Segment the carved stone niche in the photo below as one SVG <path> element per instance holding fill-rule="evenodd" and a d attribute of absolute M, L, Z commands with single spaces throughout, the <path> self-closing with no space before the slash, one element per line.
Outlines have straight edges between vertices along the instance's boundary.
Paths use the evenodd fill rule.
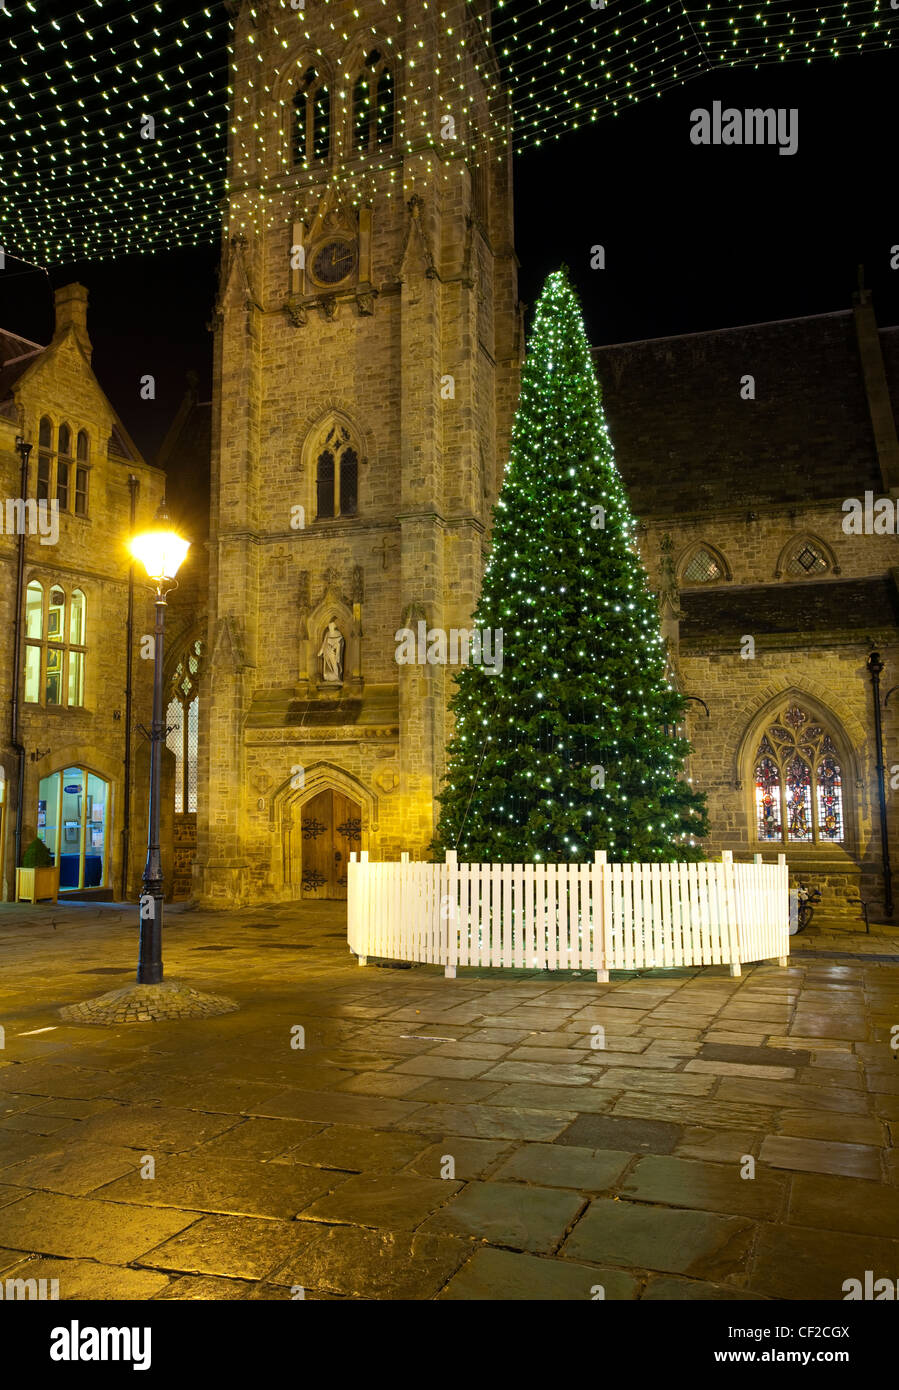
<path fill-rule="evenodd" d="M 296 694 L 302 699 L 316 696 L 336 698 L 343 693 L 360 694 L 363 686 L 362 671 L 362 649 L 361 604 L 346 598 L 333 578 L 327 582 L 322 598 L 314 607 L 299 615 L 299 677 Z M 331 621 L 337 625 L 345 641 L 343 652 L 343 677 L 340 683 L 322 680 L 320 660 L 318 654 Z"/>

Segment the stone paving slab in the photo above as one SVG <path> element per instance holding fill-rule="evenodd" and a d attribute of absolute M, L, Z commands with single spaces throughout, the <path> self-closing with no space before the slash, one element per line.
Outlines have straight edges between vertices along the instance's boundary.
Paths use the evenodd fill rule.
<path fill-rule="evenodd" d="M 213 1215 L 201 1219 L 189 1228 L 141 1256 L 140 1265 L 162 1270 L 220 1276 L 259 1281 L 280 1267 L 319 1234 L 316 1229 L 295 1221 L 256 1220 L 249 1217 Z"/>
<path fill-rule="evenodd" d="M 409 1120 L 425 1107 L 400 1100 L 381 1099 L 330 1092 L 310 1092 L 299 1090 L 286 1090 L 278 1093 L 272 1098 L 249 1107 L 249 1113 L 268 1117 L 319 1120 L 330 1123 L 357 1123 L 386 1128 Z"/>
<path fill-rule="evenodd" d="M 521 1107 L 501 1108 L 488 1104 L 474 1105 L 429 1104 L 419 1107 L 415 1115 L 398 1123 L 397 1128 L 402 1129 L 410 1128 L 425 1133 L 449 1131 L 465 1136 L 493 1139 L 551 1139 L 561 1132 L 574 1117 L 573 1113 Z"/>
<path fill-rule="evenodd" d="M 208 1276 L 185 1276 L 167 1281 L 165 1287 L 153 1297 L 153 1301 L 237 1301 L 251 1297 L 260 1284 L 248 1281 Z M 284 1290 L 285 1296 L 290 1297 L 289 1291 Z"/>
<path fill-rule="evenodd" d="M 228 1158 L 252 1158 L 263 1162 L 283 1158 L 293 1154 L 300 1145 L 325 1128 L 324 1122 L 249 1117 L 241 1119 L 238 1123 L 200 1145 L 193 1151 L 196 1157 L 201 1158 L 206 1155 Z"/>
<path fill-rule="evenodd" d="M 743 1166 L 738 1160 L 727 1166 L 671 1156 L 650 1156 L 640 1159 L 621 1186 L 622 1197 L 645 1202 L 753 1217 L 757 1219 L 778 1219 L 785 1204 L 787 1182 L 783 1174 L 767 1172 L 759 1165 L 751 1178 L 741 1177 Z"/>
<path fill-rule="evenodd" d="M 38 1115 L 32 1110 L 23 1110 L 0 1121 L 0 1133 L 9 1132 L 20 1132 L 36 1134 L 44 1136 L 50 1136 L 62 1129 L 67 1129 L 71 1122 L 67 1118 L 45 1115 Z"/>
<path fill-rule="evenodd" d="M 673 1151 L 677 1156 L 710 1161 L 737 1163 L 744 1154 L 757 1155 L 762 1139 L 757 1131 L 732 1129 L 714 1129 L 699 1127 L 689 1127 L 684 1130 Z"/>
<path fill-rule="evenodd" d="M 690 1275 L 715 1282 L 740 1273 L 751 1248 L 754 1226 L 746 1219 L 704 1212 L 677 1210 L 598 1198 L 593 1202 L 564 1244 L 562 1251 L 565 1257 L 629 1267 L 638 1266 L 649 1270 Z"/>
<path fill-rule="evenodd" d="M 438 1212 L 423 1223 L 421 1230 L 432 1233 L 484 1239 L 493 1244 L 534 1252 L 548 1253 L 558 1248 L 568 1230 L 585 1206 L 584 1198 L 580 1194 L 554 1189 L 506 1183 L 492 1180 L 470 1182 Z"/>
<path fill-rule="evenodd" d="M 301 1143 L 291 1153 L 290 1158 L 296 1162 L 356 1173 L 391 1173 L 405 1167 L 429 1145 L 426 1136 L 392 1131 L 372 1131 L 344 1125 L 336 1125 Z"/>
<path fill-rule="evenodd" d="M 526 1144 L 494 1171 L 492 1177 L 501 1181 L 518 1180 L 546 1187 L 569 1188 L 592 1194 L 602 1192 L 616 1183 L 633 1159 L 633 1155 L 625 1152 L 562 1145 L 558 1143 L 552 1144 Z"/>
<path fill-rule="evenodd" d="M 529 1108 L 535 1110 L 544 1109 L 558 1113 L 565 1112 L 572 1119 L 576 1113 L 602 1113 L 610 1109 L 615 1095 L 589 1085 L 576 1087 L 565 1084 L 554 1085 L 531 1082 L 507 1084 L 488 1101 L 490 1106 L 507 1108 L 511 1111 L 519 1112 Z"/>
<path fill-rule="evenodd" d="M 297 1284 L 342 1295 L 391 1300 L 419 1300 L 433 1298 L 471 1254 L 470 1244 L 463 1240 L 404 1231 L 365 1230 L 355 1226 L 334 1226 L 322 1233 L 315 1227 L 311 1228 L 314 1239 L 296 1255 L 289 1258 L 272 1279 L 272 1283 Z"/>
<path fill-rule="evenodd" d="M 145 1207 L 49 1193 L 37 1192 L 0 1210 L 0 1245 L 29 1252 L 118 1263 L 131 1262 L 170 1236 L 192 1224 L 197 1218 L 196 1212 L 172 1210 L 149 1210 Z"/>
<path fill-rule="evenodd" d="M 109 1094 L 109 1077 L 105 1072 L 96 1070 L 82 1070 L 62 1063 L 50 1062 L 17 1063 L 0 1073 L 0 1091 L 9 1090 L 16 1093 L 33 1094 L 36 1101 L 47 1097 L 88 1099 Z"/>
<path fill-rule="evenodd" d="M 429 1146 L 406 1166 L 406 1170 L 426 1177 L 441 1178 L 448 1169 L 447 1159 L 453 1161 L 450 1176 L 464 1180 L 477 1178 L 496 1168 L 499 1161 L 511 1153 L 513 1146 L 509 1141 L 498 1141 L 450 1135 Z"/>
<path fill-rule="evenodd" d="M 49 1137 L 34 1135 L 14 1131 L 0 1132 L 0 1179 L 7 1168 L 25 1159 L 40 1155 L 52 1155 L 58 1150 L 59 1144 Z"/>
<path fill-rule="evenodd" d="M 78 1126 L 79 1141 L 100 1145 L 113 1144 L 152 1153 L 174 1153 L 186 1151 L 198 1144 L 231 1128 L 236 1122 L 236 1117 L 199 1113 L 194 1111 L 159 1106 L 135 1104 L 88 1118 Z"/>
<path fill-rule="evenodd" d="M 413 1229 L 419 1226 L 429 1214 L 460 1190 L 462 1184 L 458 1181 L 425 1178 L 408 1174 L 366 1174 L 345 1179 L 329 1193 L 305 1208 L 300 1214 L 302 1220 L 335 1223 L 354 1224 L 396 1230 Z"/>
<path fill-rule="evenodd" d="M 655 1276 L 648 1281 L 642 1296 L 643 1301 L 768 1301 L 764 1295 L 752 1293 L 742 1289 L 671 1276 Z"/>
<path fill-rule="evenodd" d="M 156 1297 L 163 1293 L 170 1283 L 167 1275 L 153 1271 L 130 1268 L 116 1264 L 78 1259 L 59 1259 L 37 1257 L 25 1260 L 12 1271 L 12 1278 L 58 1280 L 58 1300 L 93 1301 L 108 1300 L 145 1301 Z"/>
<path fill-rule="evenodd" d="M 556 1138 L 556 1143 L 634 1153 L 670 1153 L 681 1136 L 680 1127 L 663 1121 L 644 1120 L 610 1116 L 581 1115 Z"/>
<path fill-rule="evenodd" d="M 432 1103 L 442 1103 L 466 1105 L 495 1098 L 496 1103 L 502 1103 L 500 1098 L 505 1088 L 497 1080 L 492 1082 L 451 1078 L 440 1078 L 434 1077 L 423 1081 L 419 1078 L 419 1085 L 407 1095 L 410 1100 Z"/>
<path fill-rule="evenodd" d="M 3 1207 L 21 1199 L 29 1189 L 18 1186 L 6 1185 L 0 1185 L 0 1207 Z"/>
<path fill-rule="evenodd" d="M 881 1175 L 879 1150 L 868 1146 L 782 1136 L 767 1136 L 762 1145 L 760 1155 L 762 1161 L 774 1167 L 796 1170 L 841 1174 L 847 1177 L 862 1177 L 877 1182 Z"/>
<path fill-rule="evenodd" d="M 3 1169 L 3 1182 L 27 1188 L 50 1191 L 75 1196 L 84 1196 L 135 1169 L 141 1160 L 138 1152 L 122 1147 L 93 1143 L 80 1140 L 51 1155 L 39 1155 Z"/>
<path fill-rule="evenodd" d="M 298 1164 L 259 1163 L 249 1160 L 198 1156 L 164 1155 L 157 1161 L 154 1178 L 145 1178 L 136 1172 L 110 1183 L 102 1191 L 107 1201 L 141 1204 L 154 1207 L 176 1207 L 195 1212 L 208 1212 L 290 1219 L 316 1199 L 345 1181 L 344 1175 Z"/>
<path fill-rule="evenodd" d="M 639 1286 L 636 1279 L 621 1270 L 552 1259 L 500 1249 L 479 1249 L 438 1296 L 441 1301 L 512 1301 L 533 1300 L 596 1301 L 599 1297 L 609 1301 L 628 1301 L 636 1298 Z"/>
<path fill-rule="evenodd" d="M 841 1300 L 845 1299 L 844 1282 L 852 1277 L 863 1281 L 866 1269 L 873 1271 L 875 1278 L 885 1276 L 895 1280 L 899 1269 L 899 1240 L 791 1226 L 766 1225 L 761 1228 L 749 1270 L 748 1288 L 772 1298 L 795 1300 Z"/>
<path fill-rule="evenodd" d="M 899 1238 L 899 1191 L 894 1184 L 888 1185 L 861 1180 L 798 1172 L 792 1182 L 788 1218 L 790 1224 L 862 1234 L 894 1236 Z"/>

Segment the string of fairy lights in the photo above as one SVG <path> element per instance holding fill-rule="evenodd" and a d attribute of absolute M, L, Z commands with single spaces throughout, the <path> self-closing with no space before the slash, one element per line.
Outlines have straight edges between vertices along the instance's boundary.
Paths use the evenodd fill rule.
<path fill-rule="evenodd" d="M 433 149 L 436 170 L 441 133 L 434 128 L 432 90 L 439 90 L 449 112 L 467 130 L 476 88 L 486 94 L 489 129 L 479 131 L 488 154 L 532 148 L 615 114 L 704 73 L 731 67 L 815 61 L 889 49 L 899 16 L 886 0 L 839 0 L 818 6 L 758 0 L 753 4 L 641 0 L 500 0 L 440 0 L 368 0 L 249 0 L 217 0 L 203 7 L 194 0 L 157 0 L 128 7 L 123 0 L 53 1 L 5 0 L 0 17 L 0 240 L 6 251 L 47 263 L 209 243 L 220 233 L 222 202 L 230 188 L 252 183 L 259 189 L 255 216 L 263 216 L 269 194 L 261 183 L 292 172 L 288 127 L 293 97 L 291 62 L 320 65 L 332 87 L 332 120 L 349 122 L 354 73 L 338 71 L 336 55 L 355 44 L 381 46 L 407 77 L 427 64 L 426 80 L 402 85 L 393 146 L 364 158 L 335 154 L 328 173 L 352 197 L 366 196 L 374 186 L 409 195 L 402 156 Z M 239 72 L 230 53 L 236 14 L 249 23 Z M 478 31 L 486 31 L 489 11 L 495 59 L 486 59 Z"/>

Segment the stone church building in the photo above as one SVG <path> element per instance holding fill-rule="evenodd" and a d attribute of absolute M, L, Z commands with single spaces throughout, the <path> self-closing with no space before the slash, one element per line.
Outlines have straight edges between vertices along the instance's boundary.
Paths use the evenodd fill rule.
<path fill-rule="evenodd" d="M 495 144 L 504 99 L 489 39 L 489 4 L 450 3 L 453 22 L 416 0 L 388 7 L 372 2 L 324 5 L 311 1 L 303 11 L 272 3 L 244 5 L 236 21 L 229 183 L 215 339 L 206 701 L 201 711 L 195 893 L 208 904 L 345 894 L 347 854 L 362 847 L 387 858 L 427 845 L 443 762 L 449 673 L 443 667 L 397 665 L 395 631 L 422 618 L 439 627 L 465 627 L 474 605 L 516 401 L 522 339 L 513 244 L 510 151 Z"/>
<path fill-rule="evenodd" d="M 452 2 L 442 15 L 416 0 L 394 5 L 309 3 L 299 13 L 272 2 L 243 6 L 236 21 L 229 190 L 223 237 L 211 403 L 189 392 L 160 459 L 185 502 L 211 456 L 207 614 L 199 546 L 183 634 L 196 633 L 198 715 L 184 765 L 194 760 L 194 811 L 185 799 L 181 887 L 207 906 L 345 895 L 347 855 L 365 847 L 375 859 L 427 853 L 444 762 L 451 668 L 396 664 L 395 632 L 420 620 L 445 629 L 467 627 L 477 596 L 517 398 L 524 335 L 516 284 L 510 150 L 498 142 L 504 100 L 489 36 L 489 5 Z M 617 460 L 641 525 L 641 551 L 659 600 L 674 679 L 689 698 L 686 732 L 695 746 L 688 773 L 710 799 L 709 852 L 787 853 L 794 871 L 841 903 L 883 900 L 869 652 L 876 646 L 886 663 L 881 698 L 898 680 L 896 534 L 846 534 L 843 501 L 898 495 L 899 329 L 880 330 L 865 292 L 853 309 L 798 320 L 597 349 L 596 362 Z M 897 761 L 897 695 L 883 709 L 887 768 Z"/>

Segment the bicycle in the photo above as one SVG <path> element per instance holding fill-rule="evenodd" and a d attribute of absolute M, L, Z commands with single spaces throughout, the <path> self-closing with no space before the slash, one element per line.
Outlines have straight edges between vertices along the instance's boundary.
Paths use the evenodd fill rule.
<path fill-rule="evenodd" d="M 797 915 L 798 919 L 797 934 L 809 926 L 812 920 L 814 911 L 814 905 L 821 901 L 822 895 L 819 889 L 811 889 L 801 884 L 797 890 Z"/>

